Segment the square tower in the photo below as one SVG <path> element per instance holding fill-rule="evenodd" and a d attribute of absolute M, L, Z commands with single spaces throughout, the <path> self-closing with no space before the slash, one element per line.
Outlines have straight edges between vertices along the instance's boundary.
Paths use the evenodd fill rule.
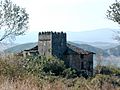
<path fill-rule="evenodd" d="M 52 56 L 52 55 L 57 57 L 61 59 L 62 59 L 63 55 L 67 48 L 66 45 L 66 33 L 60 32 L 40 32 L 38 36 L 38 50 L 40 55 L 51 56 Z"/>

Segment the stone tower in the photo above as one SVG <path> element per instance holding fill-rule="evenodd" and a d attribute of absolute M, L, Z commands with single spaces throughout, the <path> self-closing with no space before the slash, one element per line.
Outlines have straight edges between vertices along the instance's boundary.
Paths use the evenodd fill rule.
<path fill-rule="evenodd" d="M 40 32 L 38 36 L 38 51 L 40 55 L 51 56 L 52 56 L 52 55 L 57 57 L 61 59 L 62 59 L 63 55 L 67 48 L 66 45 L 66 33 L 60 32 L 61 33 L 57 32 Z"/>

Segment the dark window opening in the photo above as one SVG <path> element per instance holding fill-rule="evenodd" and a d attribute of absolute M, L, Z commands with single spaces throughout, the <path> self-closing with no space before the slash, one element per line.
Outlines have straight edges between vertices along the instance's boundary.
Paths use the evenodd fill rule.
<path fill-rule="evenodd" d="M 61 55 L 59 52 L 59 57 Z"/>
<path fill-rule="evenodd" d="M 91 70 L 90 64 L 88 67 L 88 70 Z"/>
<path fill-rule="evenodd" d="M 92 70 L 91 69 L 92 62 L 89 62 L 88 65 L 88 70 Z"/>
<path fill-rule="evenodd" d="M 85 63 L 81 62 L 81 69 L 84 69 L 84 64 Z"/>
<path fill-rule="evenodd" d="M 82 60 L 84 58 L 84 54 L 82 54 L 80 56 Z"/>

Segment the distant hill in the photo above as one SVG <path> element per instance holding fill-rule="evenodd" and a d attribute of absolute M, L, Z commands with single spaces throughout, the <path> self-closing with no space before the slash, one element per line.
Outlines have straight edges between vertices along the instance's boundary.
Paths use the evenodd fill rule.
<path fill-rule="evenodd" d="M 113 48 L 106 49 L 102 49 L 91 45 L 85 44 L 80 44 L 72 42 L 69 41 L 68 43 L 76 46 L 85 50 L 90 51 L 96 53 L 96 55 L 110 56 L 108 55 L 118 56 L 116 57 L 120 56 L 120 45 L 117 46 Z M 14 46 L 5 50 L 5 53 L 17 53 L 22 51 L 25 50 L 35 47 L 37 45 L 36 41 L 35 43 L 27 43 Z"/>
<path fill-rule="evenodd" d="M 4 42 L 0 43 L 0 52 L 4 51 L 6 49 L 17 45 L 18 44 L 12 43 L 2 43 Z"/>
<path fill-rule="evenodd" d="M 6 53 L 17 53 L 22 51 L 28 49 L 35 47 L 37 45 L 36 41 L 35 43 L 27 43 L 14 46 L 3 51 Z"/>
<path fill-rule="evenodd" d="M 112 31 L 116 31 L 116 29 L 106 28 L 103 28 L 99 29 L 86 31 L 74 32 L 75 31 L 71 32 L 66 32 L 67 34 L 67 40 L 69 41 L 73 41 L 71 42 L 76 41 L 91 42 L 115 42 L 113 39 L 113 35 L 116 34 Z M 39 30 L 37 31 L 31 31 L 26 33 L 26 35 L 24 35 L 17 37 L 15 42 L 18 43 L 26 43 L 33 42 L 37 42 L 38 38 L 38 34 Z"/>
<path fill-rule="evenodd" d="M 115 42 L 115 40 L 113 40 L 113 38 L 115 34 L 116 33 L 112 31 L 118 31 L 115 29 L 106 28 L 102 28 L 100 29 L 86 31 L 76 32 L 72 31 L 74 32 L 67 32 L 67 40 L 71 41 L 73 41 L 71 42 L 76 41 L 91 42 Z"/>
<path fill-rule="evenodd" d="M 120 45 L 117 46 L 113 48 L 107 49 L 106 48 L 106 52 L 110 55 L 116 56 L 120 56 Z"/>
<path fill-rule="evenodd" d="M 120 57 L 120 45 L 119 45 L 115 47 L 113 42 L 112 44 L 111 42 L 111 47 L 114 47 L 112 48 L 109 47 L 108 49 L 104 49 L 98 48 L 94 46 L 86 44 L 81 44 L 70 42 L 68 42 L 76 46 L 86 50 L 94 52 L 99 55 L 101 54 L 102 55 L 106 57 L 112 55 L 113 56 Z M 104 44 L 103 42 L 102 44 Z M 105 42 L 105 44 L 106 44 L 106 43 Z"/>
<path fill-rule="evenodd" d="M 5 50 L 5 53 L 17 53 L 27 49 L 29 49 L 37 45 L 37 43 L 25 43 L 27 44 L 23 44 L 12 47 Z M 104 51 L 104 50 L 101 49 L 90 45 L 84 44 L 79 44 L 71 42 L 68 42 L 68 43 L 76 46 L 83 49 L 88 51 L 95 52 L 97 54 L 99 54 L 106 55 Z"/>
<path fill-rule="evenodd" d="M 104 50 L 90 45 L 86 44 L 80 44 L 72 42 L 67 42 L 69 43 L 83 49 L 89 51 L 96 53 L 98 55 L 108 56 L 108 55 Z"/>
<path fill-rule="evenodd" d="M 74 43 L 83 44 L 87 44 L 98 48 L 105 49 L 103 50 L 113 48 L 119 45 L 119 43 L 106 42 L 89 42 L 77 41 L 73 41 Z"/>

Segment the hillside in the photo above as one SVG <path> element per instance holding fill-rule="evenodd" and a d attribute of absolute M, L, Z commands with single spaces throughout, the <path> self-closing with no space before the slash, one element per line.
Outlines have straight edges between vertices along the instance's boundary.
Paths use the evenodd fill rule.
<path fill-rule="evenodd" d="M 12 43 L 0 43 L 0 52 L 4 51 L 6 49 L 17 45 L 18 44 Z"/>
<path fill-rule="evenodd" d="M 17 53 L 27 49 L 29 49 L 36 46 L 37 45 L 36 41 L 35 43 L 27 43 L 14 46 L 3 51 L 6 53 Z"/>
<path fill-rule="evenodd" d="M 96 53 L 98 55 L 108 56 L 108 55 L 103 49 L 99 48 L 86 44 L 80 44 L 72 42 L 67 42 L 69 43 L 83 49 L 89 51 Z"/>
<path fill-rule="evenodd" d="M 91 45 L 86 44 L 82 44 L 71 42 L 69 41 L 68 43 L 76 46 L 85 50 L 90 51 L 96 53 L 96 55 L 110 56 L 108 55 L 118 56 L 116 57 L 120 56 L 120 51 L 119 53 L 120 49 L 120 45 L 119 45 L 115 47 L 114 47 L 111 45 L 113 48 L 106 49 L 102 49 Z M 20 52 L 24 50 L 29 49 L 36 46 L 37 45 L 36 41 L 35 43 L 27 43 L 14 46 L 7 49 L 5 49 L 5 53 L 15 53 Z"/>
<path fill-rule="evenodd" d="M 99 29 L 92 30 L 86 31 L 76 32 L 72 31 L 74 32 L 66 32 L 67 34 L 67 40 L 70 41 L 74 42 L 75 41 L 91 42 L 104 42 L 102 41 L 107 42 L 115 42 L 113 39 L 113 35 L 116 34 L 112 31 L 117 31 L 115 29 L 107 28 L 103 28 Z M 38 31 L 29 31 L 31 32 L 27 32 L 26 35 L 21 36 L 17 37 L 15 42 L 18 43 L 26 43 L 33 42 L 37 42 L 38 38 Z"/>
<path fill-rule="evenodd" d="M 29 49 L 37 45 L 37 43 L 25 43 L 27 44 L 23 44 L 12 47 L 5 50 L 6 53 L 15 53 L 20 52 L 24 50 Z M 101 49 L 87 44 L 79 44 L 71 42 L 68 42 L 68 43 L 76 46 L 83 49 L 88 51 L 95 52 L 97 54 L 106 55 L 104 51 L 104 50 Z"/>
<path fill-rule="evenodd" d="M 115 29 L 106 28 L 102 28 L 100 29 L 91 30 L 87 31 L 77 32 L 72 31 L 74 32 L 67 32 L 68 40 L 72 41 L 76 41 L 91 42 L 115 42 L 113 39 L 113 35 L 116 33 L 112 32 L 117 30 Z"/>
<path fill-rule="evenodd" d="M 117 46 L 113 48 L 107 49 L 106 48 L 106 52 L 110 55 L 116 56 L 120 56 L 120 45 Z"/>
<path fill-rule="evenodd" d="M 106 42 L 88 42 L 78 41 L 74 41 L 74 43 L 83 44 L 87 44 L 98 48 L 105 49 L 103 50 L 113 48 L 119 45 L 119 43 Z"/>

